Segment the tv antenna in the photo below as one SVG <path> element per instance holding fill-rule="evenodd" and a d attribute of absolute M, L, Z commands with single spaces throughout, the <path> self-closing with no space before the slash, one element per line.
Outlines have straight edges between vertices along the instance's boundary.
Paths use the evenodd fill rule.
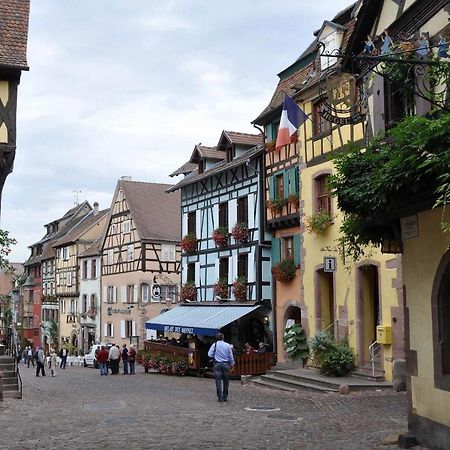
<path fill-rule="evenodd" d="M 79 195 L 83 192 L 80 190 L 75 190 L 73 191 L 74 197 L 74 203 L 75 205 L 79 205 Z"/>

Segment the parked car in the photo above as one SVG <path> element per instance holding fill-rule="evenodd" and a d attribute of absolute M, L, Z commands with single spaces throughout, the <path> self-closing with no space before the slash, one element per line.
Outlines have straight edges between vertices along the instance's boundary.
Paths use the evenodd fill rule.
<path fill-rule="evenodd" d="M 111 345 L 109 344 L 94 344 L 84 356 L 84 366 L 87 367 L 92 367 L 97 368 L 99 367 L 97 361 L 96 357 L 97 353 L 101 348 L 104 345 L 109 352 Z M 108 362 L 108 368 L 109 366 L 109 360 Z"/>

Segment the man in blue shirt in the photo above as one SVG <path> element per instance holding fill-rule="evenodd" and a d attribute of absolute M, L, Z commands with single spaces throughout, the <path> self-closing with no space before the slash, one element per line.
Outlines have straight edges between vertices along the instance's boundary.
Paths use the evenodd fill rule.
<path fill-rule="evenodd" d="M 218 333 L 216 337 L 216 342 L 211 347 L 208 352 L 208 357 L 214 360 L 214 372 L 218 402 L 227 401 L 229 384 L 229 374 L 230 370 L 234 365 L 235 363 L 232 351 L 231 345 L 225 342 L 224 341 L 224 336 L 222 333 Z M 221 387 L 223 382 L 223 388 Z"/>

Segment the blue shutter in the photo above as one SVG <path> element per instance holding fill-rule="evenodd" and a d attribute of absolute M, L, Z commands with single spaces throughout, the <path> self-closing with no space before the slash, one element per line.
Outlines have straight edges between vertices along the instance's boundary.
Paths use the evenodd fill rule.
<path fill-rule="evenodd" d="M 299 235 L 295 235 L 293 236 L 294 246 L 294 260 L 295 264 L 300 264 L 301 262 L 301 236 Z"/>
<path fill-rule="evenodd" d="M 275 180 L 274 176 L 270 176 L 268 179 L 269 189 L 269 196 L 270 200 L 271 200 L 275 199 L 276 195 L 275 190 Z"/>
<path fill-rule="evenodd" d="M 280 262 L 281 256 L 281 247 L 280 249 L 281 240 L 278 238 L 272 238 L 272 265 L 278 264 Z"/>
<path fill-rule="evenodd" d="M 289 189 L 290 170 L 285 170 L 283 173 L 283 187 L 284 193 L 283 197 L 286 198 L 288 198 L 290 192 Z"/>

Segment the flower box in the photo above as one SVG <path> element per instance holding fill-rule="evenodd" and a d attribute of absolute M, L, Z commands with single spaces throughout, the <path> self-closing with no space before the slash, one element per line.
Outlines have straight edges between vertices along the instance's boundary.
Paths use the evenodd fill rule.
<path fill-rule="evenodd" d="M 276 264 L 272 267 L 271 271 L 277 281 L 284 282 L 288 282 L 292 280 L 296 275 L 296 271 L 297 267 L 293 259 L 289 258 L 290 259 L 285 259 Z"/>
<path fill-rule="evenodd" d="M 229 237 L 228 228 L 223 226 L 219 227 L 213 231 L 212 238 L 215 243 L 217 247 L 224 247 L 228 245 Z"/>
<path fill-rule="evenodd" d="M 180 295 L 180 299 L 183 301 L 195 301 L 197 297 L 197 290 L 194 282 L 186 282 L 181 286 Z"/>
<path fill-rule="evenodd" d="M 248 240 L 249 236 L 249 231 L 247 225 L 243 223 L 239 223 L 241 224 L 236 224 L 231 231 L 231 234 L 234 239 L 238 242 L 245 242 Z"/>
<path fill-rule="evenodd" d="M 197 249 L 198 241 L 196 237 L 193 233 L 189 233 L 183 237 L 180 243 L 181 249 L 183 252 L 188 253 L 194 253 Z"/>
<path fill-rule="evenodd" d="M 215 297 L 219 297 L 222 299 L 227 299 L 229 296 L 229 291 L 228 284 L 227 280 L 218 280 L 214 285 L 213 289 Z"/>
<path fill-rule="evenodd" d="M 247 299 L 247 278 L 242 276 L 236 279 L 233 284 L 233 288 L 232 289 L 234 297 L 239 301 L 246 301 Z"/>

